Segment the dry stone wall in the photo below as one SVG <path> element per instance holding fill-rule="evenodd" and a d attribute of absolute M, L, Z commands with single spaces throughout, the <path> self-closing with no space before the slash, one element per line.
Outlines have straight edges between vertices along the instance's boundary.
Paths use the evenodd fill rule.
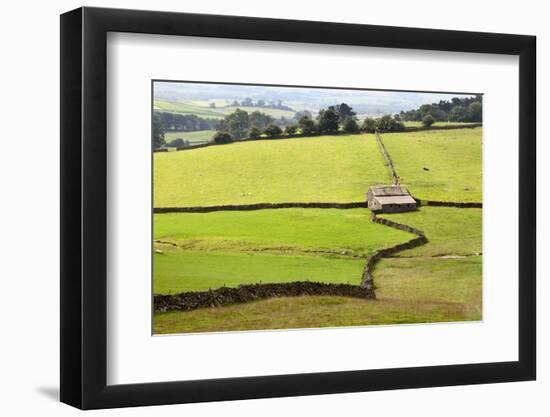
<path fill-rule="evenodd" d="M 393 162 L 389 154 L 386 149 L 381 137 L 380 136 L 378 132 L 376 132 L 375 135 L 376 140 L 380 148 L 381 152 L 383 155 L 385 162 L 388 167 L 389 170 L 392 177 L 392 180 L 394 185 L 398 185 L 399 183 L 399 178 L 394 167 Z"/>
<path fill-rule="evenodd" d="M 418 236 L 404 243 L 403 243 L 392 246 L 388 248 L 378 250 L 367 259 L 363 272 L 360 286 L 369 289 L 374 289 L 372 272 L 377 262 L 382 258 L 391 256 L 401 251 L 414 248 L 426 244 L 428 241 L 423 231 L 404 224 L 399 223 L 379 217 L 373 212 L 372 221 L 381 224 L 414 234 Z"/>
<path fill-rule="evenodd" d="M 450 125 L 446 126 L 446 125 L 437 126 L 423 127 L 425 126 L 412 127 L 408 127 L 403 131 L 401 132 L 414 132 L 418 131 L 439 130 L 450 130 L 470 128 L 474 128 L 481 127 L 483 123 L 470 123 L 472 124 L 464 125 Z"/>
<path fill-rule="evenodd" d="M 451 207 L 462 208 L 482 208 L 482 202 L 463 202 L 443 201 L 421 200 L 417 200 L 420 205 L 427 206 Z"/>
<path fill-rule="evenodd" d="M 243 205 L 228 205 L 206 206 L 184 207 L 164 207 L 154 208 L 154 213 L 172 213 L 176 212 L 185 213 L 201 213 L 217 211 L 249 211 L 267 209 L 298 208 L 320 208 L 327 209 L 331 208 L 338 209 L 367 208 L 367 201 L 363 202 L 338 203 L 322 202 L 314 202 L 310 203 L 300 202 L 276 203 L 262 203 Z"/>
<path fill-rule="evenodd" d="M 341 296 L 365 299 L 375 299 L 375 294 L 372 288 L 366 288 L 355 285 L 299 281 L 299 282 L 242 285 L 235 288 L 227 287 L 201 292 L 184 292 L 174 295 L 154 295 L 154 311 L 161 312 L 177 310 L 182 311 L 188 311 L 201 308 L 216 307 L 232 304 L 277 297 L 312 296 Z"/>

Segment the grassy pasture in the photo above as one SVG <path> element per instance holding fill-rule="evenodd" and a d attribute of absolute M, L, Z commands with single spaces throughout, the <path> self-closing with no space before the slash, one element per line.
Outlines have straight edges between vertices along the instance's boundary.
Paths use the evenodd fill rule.
<path fill-rule="evenodd" d="M 377 300 L 364 300 L 342 297 L 299 297 L 277 298 L 236 305 L 185 312 L 171 312 L 154 314 L 154 334 L 220 331 L 304 328 L 370 325 L 428 323 L 481 320 L 481 257 L 465 259 L 431 259 L 419 266 L 413 259 L 384 259 L 381 263 L 387 263 L 377 275 Z"/>
<path fill-rule="evenodd" d="M 154 153 L 154 207 L 160 207 L 259 203 L 266 202 L 343 202 L 364 201 L 368 185 L 390 182 L 390 177 L 373 135 L 344 135 L 276 140 L 262 140 L 251 142 L 243 142 L 173 153 Z"/>
<path fill-rule="evenodd" d="M 238 108 L 249 113 L 256 111 L 262 112 L 275 118 L 285 117 L 290 118 L 294 117 L 294 112 L 289 110 L 276 109 L 260 107 L 249 107 L 245 106 L 231 107 L 221 107 L 211 108 L 208 106 L 208 102 L 198 100 L 187 102 L 175 102 L 158 99 L 154 99 L 154 110 L 185 115 L 186 114 L 193 114 L 200 117 L 207 118 L 220 119 L 233 112 Z"/>
<path fill-rule="evenodd" d="M 470 317 L 477 317 L 468 311 L 468 307 L 461 303 L 431 300 L 389 299 L 364 300 L 342 297 L 314 296 L 316 297 L 299 297 L 277 298 L 217 308 L 203 309 L 187 312 L 171 312 L 154 314 L 154 334 L 165 334 L 199 332 L 280 329 L 291 329 L 394 324 L 406 324 L 463 321 Z"/>
<path fill-rule="evenodd" d="M 359 283 L 366 256 L 374 250 L 408 240 L 412 235 L 371 222 L 369 210 L 363 209 L 338 210 L 333 209 L 279 209 L 244 212 L 183 213 L 154 215 L 154 227 L 155 247 L 163 252 L 154 254 L 154 293 L 173 293 L 259 282 L 282 282 L 302 280 L 329 282 Z"/>
<path fill-rule="evenodd" d="M 429 241 L 427 245 L 403 252 L 396 257 L 383 259 L 377 265 L 374 272 L 377 301 L 351 299 L 343 297 L 304 297 L 272 299 L 212 309 L 204 309 L 188 312 L 155 313 L 154 326 L 155 333 L 169 333 L 322 327 L 410 323 L 465 321 L 481 319 L 482 293 L 482 256 L 458 257 L 481 251 L 481 210 L 434 207 L 423 207 L 417 212 L 384 215 L 393 220 L 403 222 L 426 231 Z M 444 254 L 452 258 L 434 257 Z M 386 227 L 386 231 L 394 230 Z"/>
<path fill-rule="evenodd" d="M 379 216 L 423 230 L 426 234 L 429 240 L 427 244 L 419 247 L 401 252 L 395 256 L 402 257 L 428 257 L 452 255 L 465 256 L 482 252 L 482 209 L 473 208 L 463 209 L 448 207 L 428 207 L 421 207 L 418 211 L 405 213 L 383 214 Z"/>
<path fill-rule="evenodd" d="M 154 294 L 173 294 L 186 291 L 204 291 L 224 286 L 229 287 L 235 287 L 241 284 L 307 281 L 334 283 L 346 283 L 358 285 L 360 281 L 364 260 L 357 258 L 338 258 L 322 256 L 292 255 L 276 255 L 267 253 L 186 251 L 170 251 L 160 255 L 155 253 L 154 260 L 155 275 L 154 284 Z"/>
<path fill-rule="evenodd" d="M 180 138 L 188 141 L 192 144 L 199 144 L 211 142 L 213 137 L 216 132 L 215 130 L 205 130 L 201 131 L 193 131 L 189 132 L 171 131 L 165 132 L 165 140 L 167 143 L 175 139 Z"/>
<path fill-rule="evenodd" d="M 207 107 L 198 106 L 191 103 L 174 102 L 163 100 L 154 99 L 154 110 L 157 111 L 172 113 L 185 115 L 186 114 L 193 114 L 200 117 L 205 118 L 220 119 L 225 116 L 216 110 L 218 109 L 211 109 Z"/>
<path fill-rule="evenodd" d="M 329 251 L 348 256 L 364 257 L 370 255 L 373 250 L 407 240 L 415 236 L 408 233 L 371 222 L 370 210 L 364 209 L 296 209 L 276 209 L 252 211 L 221 211 L 209 213 L 175 213 L 154 215 L 154 237 L 159 240 L 176 244 L 180 248 L 193 250 L 252 251 L 266 251 L 278 253 L 320 251 Z"/>
<path fill-rule="evenodd" d="M 216 107 L 222 107 L 230 105 L 232 102 L 232 100 L 226 99 L 213 99 L 205 100 L 195 99 L 197 100 L 193 100 L 187 101 L 191 104 L 202 107 L 209 107 L 210 103 L 215 103 Z"/>
<path fill-rule="evenodd" d="M 257 282 L 282 282 L 299 280 L 358 283 L 366 256 L 374 249 L 409 240 L 410 234 L 370 222 L 370 213 L 364 209 L 341 210 L 323 209 L 281 209 L 241 212 L 159 214 L 154 216 L 155 248 L 163 252 L 154 254 L 154 292 L 164 294 Z M 421 207 L 419 211 L 382 216 L 426 231 L 429 241 L 426 245 L 397 254 L 378 263 L 374 272 L 377 301 L 340 297 L 304 297 L 272 299 L 212 309 L 154 314 L 154 333 L 169 333 L 437 322 L 481 320 L 482 280 L 481 233 L 482 210 L 439 207 Z M 373 135 L 351 135 L 248 142 L 173 153 L 154 154 L 155 207 L 298 201 L 362 201 L 369 185 L 391 181 Z M 481 201 L 481 128 L 387 134 L 381 135 L 402 180 L 417 198 L 452 201 Z"/>
<path fill-rule="evenodd" d="M 383 141 L 393 161 L 395 168 L 403 183 L 409 186 L 409 190 L 417 198 L 429 200 L 477 202 L 482 201 L 482 128 L 468 128 L 470 129 L 441 130 L 400 133 L 388 133 L 382 135 Z"/>

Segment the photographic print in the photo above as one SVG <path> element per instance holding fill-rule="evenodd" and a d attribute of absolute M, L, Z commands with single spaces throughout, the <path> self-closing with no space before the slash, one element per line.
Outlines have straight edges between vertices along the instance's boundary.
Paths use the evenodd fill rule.
<path fill-rule="evenodd" d="M 482 319 L 482 93 L 429 92 L 154 80 L 152 86 L 153 205 L 152 280 L 153 334 L 165 334 L 475 321 Z"/>

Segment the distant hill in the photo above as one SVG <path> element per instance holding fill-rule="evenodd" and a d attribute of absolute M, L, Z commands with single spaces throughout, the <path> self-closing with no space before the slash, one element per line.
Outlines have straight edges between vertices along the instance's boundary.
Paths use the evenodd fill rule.
<path fill-rule="evenodd" d="M 204 118 L 221 119 L 227 115 L 235 111 L 236 108 L 250 112 L 259 111 L 275 118 L 286 117 L 291 119 L 294 115 L 295 111 L 268 108 L 264 107 L 228 106 L 211 108 L 208 101 L 204 101 L 203 103 L 195 101 L 171 101 L 163 99 L 154 99 L 154 110 L 159 111 L 180 114 L 192 114 Z"/>
<path fill-rule="evenodd" d="M 308 110 L 315 113 L 322 108 L 344 102 L 352 106 L 358 114 L 373 115 L 397 113 L 417 108 L 421 105 L 450 99 L 462 95 L 458 94 L 363 90 L 330 89 L 310 87 L 306 88 L 262 86 L 252 85 L 196 83 L 180 82 L 155 82 L 154 88 L 155 100 L 155 105 L 159 104 L 159 110 L 168 111 L 184 114 L 195 114 L 205 117 L 220 117 L 234 110 L 234 107 L 222 107 L 234 100 L 241 102 L 246 98 L 252 99 L 255 103 L 259 100 L 272 101 L 281 101 L 295 110 Z M 248 109 L 240 107 L 248 111 L 258 110 L 276 117 L 291 117 L 293 112 L 277 109 L 270 109 L 265 107 Z M 211 102 L 216 103 L 216 108 L 208 108 Z M 467 93 L 464 97 L 472 95 Z"/>

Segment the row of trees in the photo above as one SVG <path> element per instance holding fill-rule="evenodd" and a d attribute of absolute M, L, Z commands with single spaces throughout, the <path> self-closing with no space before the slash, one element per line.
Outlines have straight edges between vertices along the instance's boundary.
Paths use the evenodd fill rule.
<path fill-rule="evenodd" d="M 293 120 L 283 119 L 276 119 L 258 111 L 251 113 L 238 109 L 224 118 L 218 125 L 218 131 L 214 137 L 215 143 L 229 143 L 235 139 L 264 137 L 273 138 L 283 135 L 292 136 L 298 134 L 306 136 L 335 133 L 341 131 L 349 133 L 354 133 L 362 131 L 372 133 L 376 131 L 398 131 L 406 129 L 398 117 L 386 115 L 376 119 L 372 118 L 367 118 L 360 124 L 352 107 L 344 103 L 334 106 L 330 106 L 320 111 L 315 119 L 310 112 L 306 111 L 297 112 Z"/>
<path fill-rule="evenodd" d="M 237 108 L 235 111 L 225 117 L 218 125 L 217 130 L 222 132 L 226 132 L 230 134 L 232 138 L 239 139 L 247 137 L 250 137 L 250 130 L 253 128 L 257 130 L 263 130 L 270 125 L 275 125 L 275 119 L 267 114 L 257 111 L 250 113 Z"/>
<path fill-rule="evenodd" d="M 465 122 L 482 122 L 482 95 L 475 95 L 477 96 L 462 98 L 455 97 L 448 101 L 441 100 L 439 103 L 426 104 L 421 106 L 417 109 L 406 111 L 401 111 L 399 117 L 405 121 L 423 121 L 425 117 L 429 115 L 436 121 Z"/>
<path fill-rule="evenodd" d="M 465 98 L 454 98 L 450 101 L 441 101 L 437 103 L 423 105 L 416 109 L 394 115 L 387 115 L 377 118 L 367 117 L 360 123 L 353 108 L 347 104 L 343 103 L 320 110 L 317 117 L 313 118 L 312 114 L 306 110 L 296 112 L 292 119 L 282 118 L 276 119 L 269 115 L 258 111 L 249 113 L 238 108 L 220 121 L 209 119 L 204 119 L 194 115 L 182 115 L 160 112 L 155 113 L 153 119 L 153 141 L 155 148 L 165 145 L 164 136 L 164 131 L 173 130 L 186 131 L 214 129 L 218 131 L 213 138 L 216 143 L 228 143 L 236 139 L 265 137 L 270 138 L 278 137 L 282 135 L 293 136 L 297 134 L 304 136 L 335 133 L 341 131 L 349 133 L 363 132 L 372 133 L 376 131 L 388 132 L 406 130 L 403 121 L 421 121 L 423 125 L 428 127 L 437 121 L 474 122 L 481 122 L 482 118 L 481 96 Z M 261 100 L 256 103 L 247 98 L 240 103 L 244 106 L 268 107 L 272 102 L 267 104 Z M 275 105 L 282 106 L 281 101 Z"/>
<path fill-rule="evenodd" d="M 155 112 L 155 115 L 158 115 L 160 123 L 164 131 L 190 131 L 211 130 L 215 130 L 218 126 L 218 122 L 216 119 L 202 118 L 198 116 L 190 114 L 184 115 L 165 112 Z"/>
<path fill-rule="evenodd" d="M 293 111 L 293 109 L 288 106 L 283 104 L 282 100 L 266 100 L 260 99 L 255 102 L 250 98 L 246 98 L 240 102 L 235 100 L 231 103 L 230 107 L 240 107 L 238 106 L 247 107 L 252 107 L 269 108 L 276 109 Z"/>
<path fill-rule="evenodd" d="M 385 115 L 378 118 L 373 118 L 369 117 L 365 118 L 361 126 L 361 130 L 367 133 L 374 133 L 375 131 L 388 132 L 392 132 L 401 131 L 405 130 L 405 126 L 402 122 L 398 116 Z"/>

